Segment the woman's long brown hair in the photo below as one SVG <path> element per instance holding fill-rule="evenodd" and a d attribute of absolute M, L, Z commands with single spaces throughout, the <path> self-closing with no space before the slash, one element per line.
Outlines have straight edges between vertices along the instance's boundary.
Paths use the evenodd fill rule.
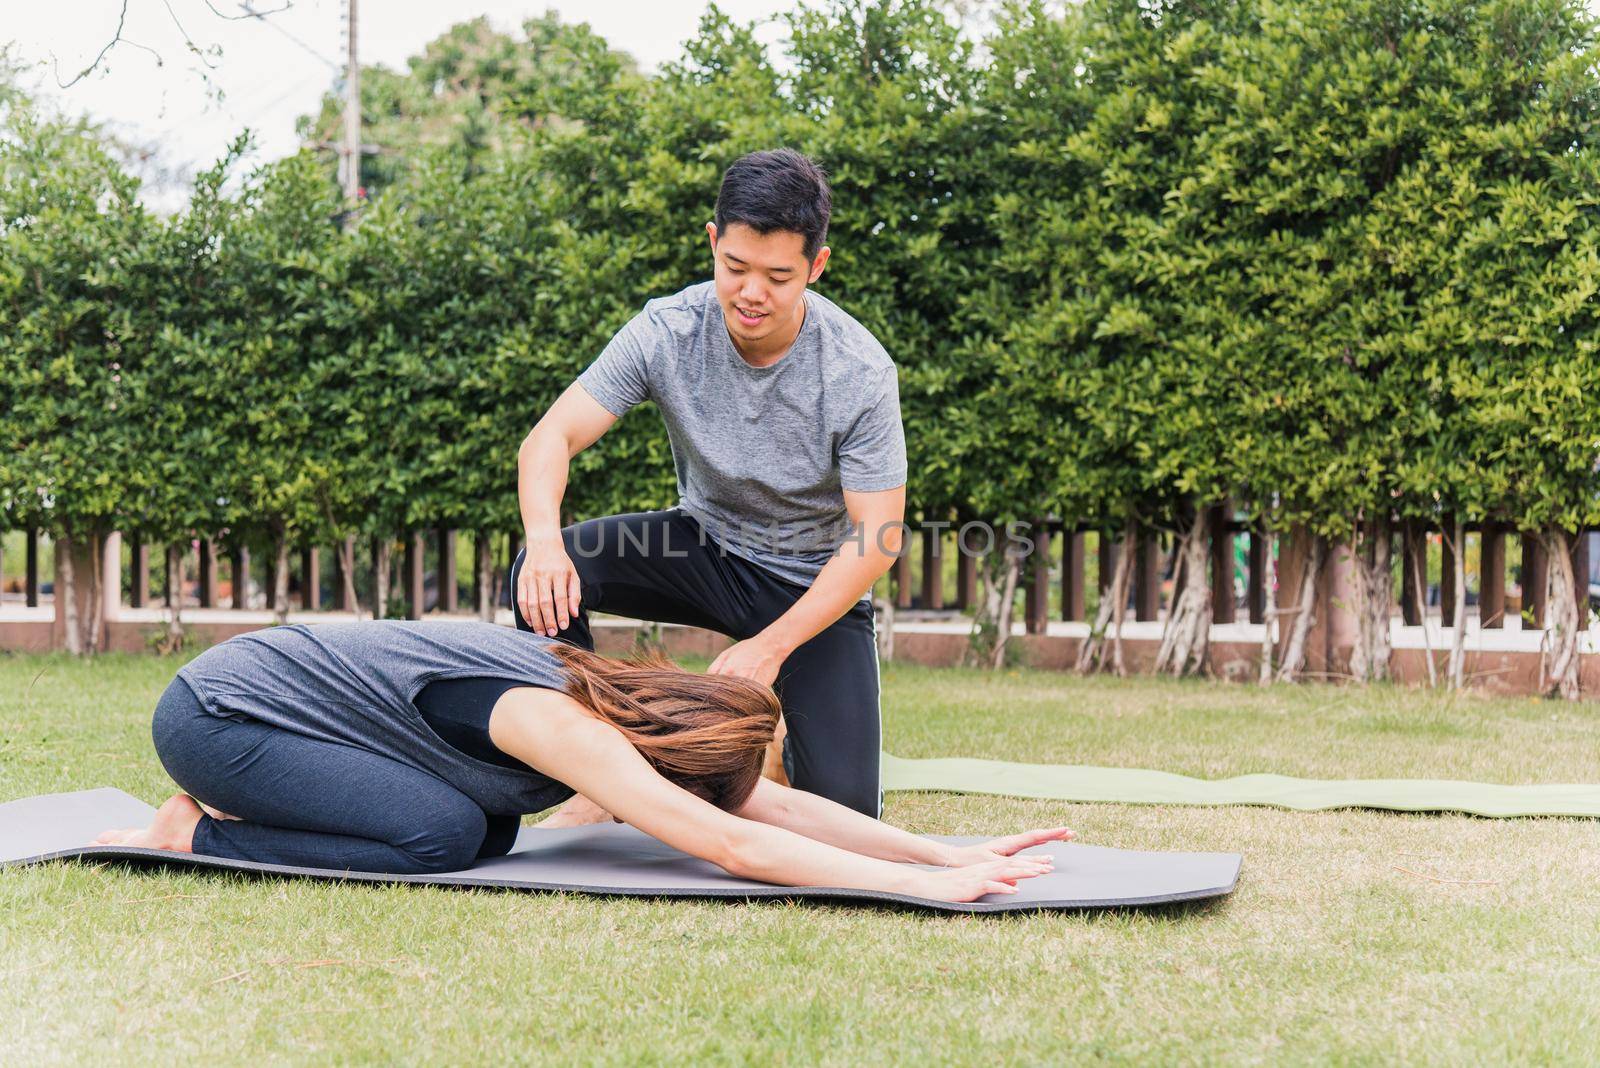
<path fill-rule="evenodd" d="M 689 672 L 658 653 L 622 659 L 607 658 L 560 642 L 550 647 L 566 670 L 565 693 L 621 732 L 662 776 L 724 810 L 733 811 L 744 805 L 760 779 L 765 749 L 773 737 L 780 711 L 779 700 L 770 688 L 745 678 Z"/>

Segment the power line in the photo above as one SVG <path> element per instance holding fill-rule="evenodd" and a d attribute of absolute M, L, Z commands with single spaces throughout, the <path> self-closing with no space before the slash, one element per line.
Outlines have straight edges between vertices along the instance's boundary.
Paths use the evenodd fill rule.
<path fill-rule="evenodd" d="M 339 72 L 341 65 L 327 57 L 299 37 L 264 16 L 286 9 L 282 8 L 267 12 L 259 12 L 246 0 L 241 0 L 238 6 L 246 13 L 244 17 L 250 17 L 269 27 L 330 68 Z"/>
<path fill-rule="evenodd" d="M 263 106 L 262 102 L 279 86 L 262 83 L 236 100 L 224 95 L 213 105 L 188 114 L 145 136 L 151 140 L 158 140 L 182 128 L 202 124 L 242 122 L 237 116 L 240 111 L 248 111 L 252 120 L 264 111 L 307 87 L 314 75 L 306 74 L 296 80 L 289 90 L 280 92 Z"/>

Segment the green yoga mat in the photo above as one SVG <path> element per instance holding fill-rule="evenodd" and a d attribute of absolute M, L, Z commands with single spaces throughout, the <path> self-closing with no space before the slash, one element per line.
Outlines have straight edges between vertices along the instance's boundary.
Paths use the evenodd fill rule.
<path fill-rule="evenodd" d="M 1503 785 L 1444 780 L 1316 780 L 1257 773 L 1215 781 L 1151 770 L 1067 765 L 1031 764 L 966 758 L 904 759 L 885 753 L 882 758 L 883 789 L 890 791 L 926 791 L 981 794 L 1085 802 L 1219 806 L 1224 805 L 1265 805 L 1305 811 L 1358 807 L 1418 812 L 1453 811 L 1488 817 L 1556 816 L 1600 817 L 1600 784 Z"/>

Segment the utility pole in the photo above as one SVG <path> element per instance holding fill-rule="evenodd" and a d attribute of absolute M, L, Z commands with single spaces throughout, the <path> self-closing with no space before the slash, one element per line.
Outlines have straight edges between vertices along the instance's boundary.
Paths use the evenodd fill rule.
<path fill-rule="evenodd" d="M 352 206 L 358 201 L 360 192 L 361 128 L 358 53 L 358 0 L 345 0 L 347 49 L 347 58 L 344 85 L 344 133 L 341 153 L 343 189 L 347 200 Z"/>
<path fill-rule="evenodd" d="M 343 139 L 340 151 L 342 184 L 347 206 L 345 225 L 353 228 L 360 193 L 361 128 L 358 48 L 358 0 L 345 0 L 347 50 L 344 89 Z M 336 547 L 340 588 L 336 594 L 339 610 L 352 612 L 360 620 L 361 610 L 355 587 L 355 538 L 347 535 Z M 387 559 L 375 570 L 387 581 Z M 386 594 L 379 592 L 375 603 L 382 605 Z"/>

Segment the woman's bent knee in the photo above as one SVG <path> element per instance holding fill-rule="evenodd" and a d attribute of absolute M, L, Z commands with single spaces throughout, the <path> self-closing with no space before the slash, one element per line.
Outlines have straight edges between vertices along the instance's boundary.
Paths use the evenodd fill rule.
<path fill-rule="evenodd" d="M 179 758 L 191 748 L 198 736 L 199 730 L 209 717 L 195 693 L 182 678 L 174 678 L 157 702 L 152 719 L 152 740 L 157 754 L 165 765 L 170 759 Z"/>
<path fill-rule="evenodd" d="M 488 819 L 482 809 L 463 796 L 461 804 L 449 806 L 400 847 L 418 866 L 418 874 L 433 874 L 462 870 L 470 867 L 478 857 L 488 831 Z"/>

